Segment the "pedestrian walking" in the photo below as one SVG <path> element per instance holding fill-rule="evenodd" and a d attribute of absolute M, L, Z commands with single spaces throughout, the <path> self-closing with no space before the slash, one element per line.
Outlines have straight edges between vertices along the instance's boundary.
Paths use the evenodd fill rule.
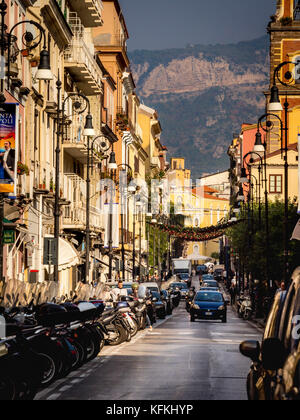
<path fill-rule="evenodd" d="M 233 284 L 232 283 L 229 291 L 231 298 L 231 306 L 233 306 L 235 304 L 236 300 L 236 286 Z"/>

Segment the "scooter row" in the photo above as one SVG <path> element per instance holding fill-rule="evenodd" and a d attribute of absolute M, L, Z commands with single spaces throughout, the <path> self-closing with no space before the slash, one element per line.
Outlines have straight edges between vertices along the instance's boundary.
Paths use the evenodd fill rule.
<path fill-rule="evenodd" d="M 0 308 L 1 319 L 5 319 L 6 327 L 5 339 L 0 340 L 0 400 L 33 400 L 39 391 L 46 388 L 59 379 L 65 378 L 72 372 L 97 357 L 105 345 L 116 346 L 132 339 L 140 329 L 146 328 L 146 320 L 147 308 L 144 300 L 126 298 L 108 309 L 103 301 L 73 302 L 35 304 L 31 302 L 25 307 L 18 306 L 18 296 L 16 297 L 7 297 L 11 303 L 10 308 Z"/>
<path fill-rule="evenodd" d="M 245 320 L 250 320 L 253 313 L 253 309 L 252 304 L 250 297 L 245 297 L 241 296 L 237 301 L 237 312 L 239 317 Z"/>

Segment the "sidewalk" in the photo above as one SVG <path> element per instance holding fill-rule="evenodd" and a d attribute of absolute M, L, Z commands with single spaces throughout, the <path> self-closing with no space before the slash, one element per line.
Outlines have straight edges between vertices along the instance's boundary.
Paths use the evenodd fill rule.
<path fill-rule="evenodd" d="M 260 328 L 264 330 L 266 327 L 266 321 L 264 319 L 260 318 L 251 318 L 248 322 L 255 324 Z M 237 304 L 235 303 L 232 307 L 233 310 L 237 313 L 238 311 Z"/>

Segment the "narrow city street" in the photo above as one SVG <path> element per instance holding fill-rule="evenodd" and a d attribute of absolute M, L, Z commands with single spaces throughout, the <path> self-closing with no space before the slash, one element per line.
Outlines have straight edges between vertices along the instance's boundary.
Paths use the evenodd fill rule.
<path fill-rule="evenodd" d="M 241 341 L 248 339 L 256 340 L 261 338 L 261 332 L 250 324 L 238 319 L 235 313 L 229 308 L 227 325 L 216 322 L 199 321 L 194 324 L 190 323 L 189 316 L 182 305 L 165 321 L 160 321 L 158 326 L 151 332 L 147 331 L 139 334 L 131 343 L 124 344 L 116 349 L 107 347 L 95 361 L 85 366 L 63 381 L 57 383 L 51 388 L 40 393 L 36 398 L 42 400 L 158 400 L 246 400 L 246 379 L 250 362 L 239 353 L 239 345 Z"/>

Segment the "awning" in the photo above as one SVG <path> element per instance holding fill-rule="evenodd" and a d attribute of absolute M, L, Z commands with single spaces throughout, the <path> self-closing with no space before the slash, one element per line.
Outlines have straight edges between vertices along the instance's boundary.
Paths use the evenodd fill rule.
<path fill-rule="evenodd" d="M 190 255 L 186 258 L 193 261 L 197 261 L 202 260 L 210 261 L 213 259 L 211 258 L 206 256 L 202 256 L 199 254 L 192 254 Z"/>
<path fill-rule="evenodd" d="M 300 242 L 300 218 L 296 226 L 292 236 L 291 240 L 299 240 Z"/>
<path fill-rule="evenodd" d="M 81 260 L 79 254 L 73 245 L 68 241 L 64 239 L 60 238 L 59 239 L 59 266 L 58 268 L 59 272 L 81 264 Z M 46 264 L 44 267 L 48 270 L 49 268 Z M 51 273 L 53 270 L 53 265 L 51 268 Z"/>

